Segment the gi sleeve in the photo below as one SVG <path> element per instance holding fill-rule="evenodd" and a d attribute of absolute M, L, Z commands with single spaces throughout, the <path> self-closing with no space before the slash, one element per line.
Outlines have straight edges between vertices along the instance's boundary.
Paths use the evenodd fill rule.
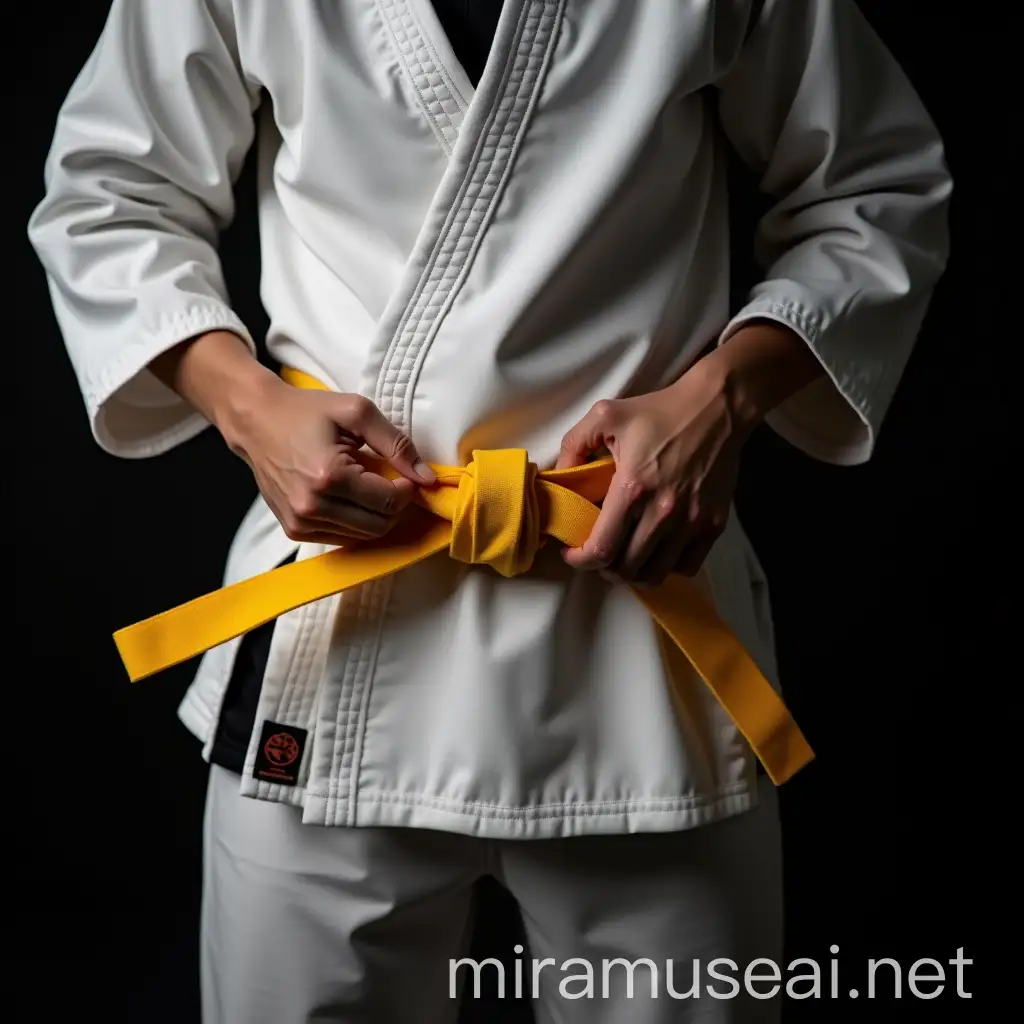
<path fill-rule="evenodd" d="M 719 83 L 719 115 L 724 132 L 743 161 L 753 170 L 773 205 L 758 225 L 755 257 L 767 274 L 720 336 L 723 343 L 747 320 L 766 317 L 786 324 L 805 340 L 827 373 L 774 411 L 767 421 L 780 435 L 812 457 L 836 464 L 858 464 L 870 459 L 880 427 L 914 345 L 934 287 L 944 269 L 948 252 L 947 208 L 952 187 L 938 130 L 903 72 L 852 0 L 767 0 L 742 52 Z"/>
<path fill-rule="evenodd" d="M 250 334 L 230 306 L 216 248 L 218 234 L 234 216 L 233 187 L 253 138 L 258 89 L 247 82 L 240 67 L 229 0 L 114 0 L 101 37 L 62 105 L 45 168 L 45 195 L 29 220 L 28 235 L 46 271 L 54 311 L 85 401 L 95 439 L 104 450 L 127 459 L 157 455 L 201 432 L 208 422 L 153 376 L 146 366 L 160 353 L 193 336 L 217 328 L 236 332 L 255 350 Z"/>

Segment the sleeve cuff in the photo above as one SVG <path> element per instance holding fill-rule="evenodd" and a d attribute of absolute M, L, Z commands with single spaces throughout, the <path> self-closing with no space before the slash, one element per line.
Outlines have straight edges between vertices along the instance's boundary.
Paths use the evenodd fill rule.
<path fill-rule="evenodd" d="M 94 438 L 104 451 L 121 458 L 141 459 L 165 453 L 202 432 L 210 423 L 180 397 L 160 382 L 147 367 L 153 359 L 187 339 L 212 330 L 231 331 L 241 337 L 255 357 L 257 348 L 248 330 L 231 308 L 218 303 L 191 306 L 166 320 L 159 329 L 122 348 L 115 359 L 96 369 L 83 383 L 83 392 Z"/>
<path fill-rule="evenodd" d="M 801 337 L 822 364 L 827 374 L 806 387 L 768 414 L 765 421 L 778 435 L 809 456 L 823 462 L 845 466 L 862 464 L 871 459 L 878 431 L 867 383 L 857 373 L 854 361 L 841 355 L 831 343 L 834 331 L 829 314 L 801 299 L 762 295 L 754 298 L 732 319 L 720 334 L 717 344 L 723 344 L 748 321 L 755 319 L 771 319 L 786 325 Z"/>

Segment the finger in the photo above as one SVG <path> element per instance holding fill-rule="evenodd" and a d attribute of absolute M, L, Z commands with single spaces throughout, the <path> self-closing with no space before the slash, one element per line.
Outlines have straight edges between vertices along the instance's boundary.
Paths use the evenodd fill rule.
<path fill-rule="evenodd" d="M 296 517 L 292 514 L 285 514 L 278 517 L 286 536 L 291 540 L 300 543 L 317 543 L 338 546 L 372 539 L 369 535 L 311 519 Z"/>
<path fill-rule="evenodd" d="M 615 403 L 607 399 L 597 403 L 563 436 L 555 469 L 566 469 L 584 464 L 592 453 L 598 450 L 604 444 L 605 434 L 615 416 Z"/>
<path fill-rule="evenodd" d="M 424 463 L 410 438 L 391 423 L 374 404 L 363 396 L 350 394 L 336 396 L 335 419 L 340 427 L 357 435 L 377 454 L 415 484 L 433 484 L 437 478 L 434 472 Z"/>
<path fill-rule="evenodd" d="M 662 539 L 669 532 L 680 533 L 685 527 L 685 521 L 679 514 L 679 500 L 672 491 L 667 490 L 653 496 L 646 503 L 639 519 L 620 555 L 610 566 L 611 571 L 624 582 L 631 582 L 636 579 L 640 571 Z"/>
<path fill-rule="evenodd" d="M 694 538 L 691 524 L 686 520 L 676 523 L 674 528 L 666 532 L 659 540 L 646 562 L 642 565 L 633 581 L 635 585 L 642 587 L 654 587 L 664 582 L 668 575 L 675 571 L 682 555 Z"/>
<path fill-rule="evenodd" d="M 405 477 L 391 481 L 368 469 L 348 456 L 342 456 L 329 471 L 326 483 L 320 492 L 322 496 L 342 500 L 386 516 L 396 516 L 409 504 L 415 493 L 415 486 Z"/>
<path fill-rule="evenodd" d="M 355 545 L 370 538 L 351 536 L 340 532 L 336 533 L 311 531 L 303 531 L 289 539 L 302 543 L 320 544 L 335 547 Z"/>
<path fill-rule="evenodd" d="M 718 538 L 721 532 L 710 528 L 706 528 L 692 537 L 685 547 L 676 564 L 676 571 L 686 576 L 692 577 L 697 575 Z"/>
<path fill-rule="evenodd" d="M 618 555 L 643 509 L 639 504 L 644 494 L 644 488 L 640 480 L 630 473 L 619 470 L 614 475 L 596 522 L 587 540 L 582 547 L 567 549 L 563 552 L 563 558 L 573 568 L 595 570 L 607 569 Z"/>
<path fill-rule="evenodd" d="M 322 530 L 326 527 L 329 531 L 335 529 L 369 538 L 381 537 L 392 528 L 396 521 L 396 517 L 383 515 L 351 502 L 329 496 L 319 496 L 315 510 L 302 518 L 304 523 L 309 523 L 314 528 Z"/>
<path fill-rule="evenodd" d="M 608 582 L 614 584 L 623 584 L 627 582 L 619 573 L 617 567 L 621 562 L 625 550 L 644 513 L 646 506 L 643 501 L 639 501 L 630 508 L 627 518 L 626 527 L 622 534 L 616 550 L 613 552 L 609 566 L 598 570 L 600 576 Z"/>

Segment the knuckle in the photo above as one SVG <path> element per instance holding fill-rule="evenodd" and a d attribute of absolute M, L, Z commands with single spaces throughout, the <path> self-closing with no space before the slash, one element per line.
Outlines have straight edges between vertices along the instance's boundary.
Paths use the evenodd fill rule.
<path fill-rule="evenodd" d="M 600 399 L 592 406 L 591 415 L 598 424 L 606 424 L 610 422 L 614 419 L 616 410 L 616 404 L 614 400 L 610 399 Z"/>
<path fill-rule="evenodd" d="M 689 518 L 694 525 L 703 526 L 709 525 L 712 510 L 707 501 L 698 494 L 693 496 L 690 505 Z"/>
<path fill-rule="evenodd" d="M 299 542 L 303 540 L 305 533 L 299 520 L 295 517 L 291 515 L 286 515 L 281 518 L 281 524 L 285 534 L 289 540 Z"/>
<path fill-rule="evenodd" d="M 353 427 L 359 427 L 369 423 L 375 411 L 373 403 L 363 395 L 355 394 L 349 394 L 343 397 L 345 417 Z"/>
<path fill-rule="evenodd" d="M 306 497 L 312 498 L 314 493 L 322 493 L 328 489 L 333 482 L 333 477 L 332 468 L 328 463 L 318 467 L 311 473 L 310 478 L 311 494 Z"/>
<path fill-rule="evenodd" d="M 318 509 L 318 501 L 316 493 L 311 490 L 297 496 L 292 503 L 292 512 L 294 521 L 297 523 L 314 515 Z"/>
<path fill-rule="evenodd" d="M 655 502 L 655 510 L 659 520 L 664 520 L 670 518 L 677 510 L 679 503 L 677 495 L 671 492 L 666 491 L 659 494 Z"/>
<path fill-rule="evenodd" d="M 626 499 L 631 503 L 640 499 L 646 491 L 646 485 L 639 473 L 627 471 L 622 476 L 619 485 Z"/>

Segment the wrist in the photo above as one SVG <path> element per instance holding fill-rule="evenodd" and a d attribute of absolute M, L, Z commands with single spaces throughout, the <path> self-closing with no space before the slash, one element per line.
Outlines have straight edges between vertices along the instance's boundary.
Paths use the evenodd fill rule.
<path fill-rule="evenodd" d="M 675 407 L 692 409 L 695 403 L 708 410 L 714 409 L 731 437 L 743 443 L 762 421 L 765 414 L 763 407 L 750 384 L 750 375 L 730 360 L 719 358 L 717 349 L 698 361 L 669 388 L 671 404 Z"/>
<path fill-rule="evenodd" d="M 209 418 L 230 448 L 237 453 L 246 449 L 245 440 L 254 425 L 262 420 L 267 407 L 281 390 L 289 387 L 275 374 L 252 357 L 249 363 L 238 366 L 235 373 L 226 379 L 216 398 L 211 400 Z"/>
<path fill-rule="evenodd" d="M 768 320 L 751 320 L 744 324 L 725 342 L 700 361 L 709 386 L 719 395 L 737 429 L 744 433 L 751 433 L 777 407 L 823 373 L 824 369 L 803 338 L 784 324 Z"/>
<path fill-rule="evenodd" d="M 721 347 L 704 360 L 708 365 L 703 369 L 708 379 L 708 386 L 719 399 L 736 433 L 746 437 L 753 433 L 771 410 L 771 406 L 755 370 L 745 362 L 728 358 Z"/>
<path fill-rule="evenodd" d="M 286 386 L 274 373 L 261 364 L 241 337 L 229 331 L 212 331 L 188 340 L 154 360 L 150 367 L 158 378 L 188 402 L 216 427 L 230 447 L 236 448 L 241 436 L 277 388 Z"/>

